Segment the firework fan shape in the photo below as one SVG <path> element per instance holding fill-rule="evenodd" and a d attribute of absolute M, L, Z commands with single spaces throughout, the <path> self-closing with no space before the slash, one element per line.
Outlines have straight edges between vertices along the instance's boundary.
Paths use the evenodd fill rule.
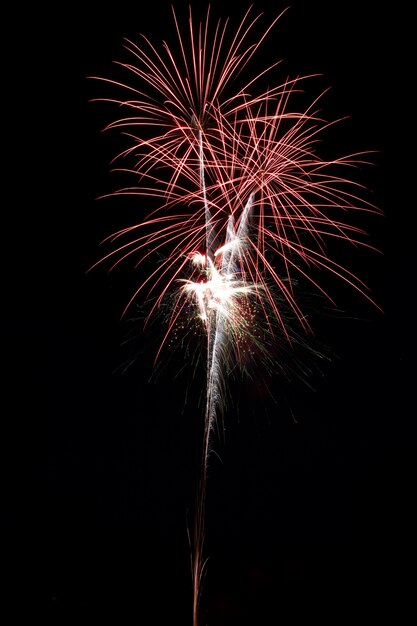
<path fill-rule="evenodd" d="M 366 284 L 326 253 L 328 240 L 371 248 L 360 227 L 345 220 L 346 216 L 365 212 L 378 213 L 378 209 L 362 198 L 362 187 L 349 177 L 353 167 L 365 161 L 360 153 L 325 160 L 317 152 L 318 139 L 333 123 L 322 118 L 319 109 L 320 96 L 299 110 L 291 108 L 295 96 L 308 76 L 285 80 L 274 87 L 261 87 L 276 74 L 276 62 L 246 81 L 242 79 L 254 55 L 281 16 L 277 17 L 255 38 L 255 29 L 261 17 L 250 8 L 233 31 L 228 20 L 215 22 L 209 8 L 204 21 L 196 24 L 190 7 L 187 28 L 182 28 L 173 9 L 176 34 L 173 47 L 164 41 L 159 48 L 144 36 L 139 43 L 125 40 L 130 62 L 117 63 L 125 78 L 119 80 L 100 78 L 121 96 L 100 99 L 116 103 L 123 113 L 106 128 L 121 131 L 130 143 L 116 158 L 121 170 L 131 175 L 136 185 L 119 189 L 114 195 L 131 194 L 159 199 L 159 206 L 134 225 L 114 233 L 107 240 L 113 247 L 99 262 L 109 261 L 111 268 L 133 257 L 136 265 L 156 260 L 146 278 L 136 288 L 126 308 L 139 298 L 152 300 L 150 317 L 170 298 L 170 315 L 156 359 L 180 316 L 193 307 L 197 322 L 205 328 L 207 373 L 202 466 L 197 497 L 192 553 L 193 583 L 193 626 L 199 624 L 199 601 L 205 564 L 203 552 L 206 483 L 212 432 L 221 409 L 227 363 L 239 364 L 243 350 L 257 340 L 252 331 L 254 315 L 261 317 L 272 338 L 278 327 L 281 336 L 292 342 L 285 311 L 289 310 L 303 332 L 309 330 L 309 321 L 299 302 L 299 278 L 332 301 L 331 296 L 317 281 L 315 269 L 328 271 L 372 302 Z"/>

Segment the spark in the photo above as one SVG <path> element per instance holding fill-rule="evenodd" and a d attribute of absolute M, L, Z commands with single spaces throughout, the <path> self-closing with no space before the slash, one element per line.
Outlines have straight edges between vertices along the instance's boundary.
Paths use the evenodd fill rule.
<path fill-rule="evenodd" d="M 212 260 L 208 257 L 207 279 L 195 282 L 183 279 L 184 284 L 183 289 L 185 293 L 195 297 L 200 313 L 200 318 L 207 323 L 211 312 L 217 312 L 226 320 L 232 324 L 236 324 L 239 308 L 238 304 L 243 296 L 247 296 L 251 293 L 255 291 L 255 287 L 244 282 L 234 278 L 233 274 L 229 273 L 224 275 L 216 268 Z"/>

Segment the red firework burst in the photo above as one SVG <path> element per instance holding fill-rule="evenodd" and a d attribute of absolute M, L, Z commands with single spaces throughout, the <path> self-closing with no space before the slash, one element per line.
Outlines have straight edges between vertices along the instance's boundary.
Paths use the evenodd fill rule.
<path fill-rule="evenodd" d="M 258 37 L 255 28 L 261 16 L 246 12 L 234 32 L 230 30 L 228 21 L 213 23 L 208 9 L 205 21 L 196 26 L 190 8 L 187 32 L 183 34 L 174 11 L 176 49 L 164 42 L 159 49 L 144 36 L 141 45 L 127 40 L 126 47 L 132 61 L 117 64 L 128 77 L 127 81 L 100 78 L 125 96 L 102 99 L 115 103 L 127 112 L 106 127 L 122 131 L 129 139 L 129 146 L 115 158 L 129 164 L 123 169 L 136 180 L 136 185 L 120 189 L 112 195 L 130 194 L 159 199 L 159 207 L 138 222 L 109 236 L 113 249 L 98 262 L 109 261 L 112 268 L 133 256 L 137 265 L 153 259 L 152 269 L 137 287 L 127 307 L 144 291 L 153 298 L 152 314 L 170 293 L 170 315 L 162 346 L 183 311 L 192 305 L 207 333 L 207 382 L 201 479 L 197 496 L 193 551 L 193 625 L 198 624 L 198 605 L 205 562 L 203 558 L 205 496 L 210 440 L 224 388 L 224 365 L 230 357 L 238 362 L 241 350 L 250 344 L 255 313 L 260 314 L 271 331 L 277 321 L 282 334 L 291 340 L 287 311 L 305 331 L 310 325 L 300 304 L 299 284 L 307 282 L 331 300 L 331 295 L 316 280 L 316 270 L 326 270 L 372 301 L 363 282 L 327 252 L 327 241 L 369 247 L 361 227 L 346 220 L 350 215 L 380 211 L 363 198 L 363 188 L 350 177 L 353 167 L 363 163 L 365 154 L 357 153 L 326 159 L 318 153 L 318 139 L 335 123 L 324 120 L 318 108 L 322 94 L 305 105 L 294 108 L 295 97 L 308 77 L 280 80 L 275 87 L 262 88 L 264 77 L 274 78 L 277 62 L 256 73 L 250 80 L 243 80 L 244 71 L 280 15 Z"/>
<path fill-rule="evenodd" d="M 347 174 L 364 158 L 360 153 L 327 160 L 321 158 L 316 149 L 319 135 L 333 123 L 323 120 L 318 110 L 318 98 L 301 111 L 290 109 L 295 94 L 306 77 L 287 80 L 257 94 L 256 89 L 263 77 L 278 65 L 274 63 L 230 94 L 231 85 L 251 59 L 279 16 L 251 43 L 251 36 L 260 17 L 247 11 L 234 33 L 230 34 L 228 21 L 215 23 L 212 30 L 209 10 L 205 22 L 195 26 L 190 8 L 188 34 L 183 36 L 174 11 L 178 54 L 166 43 L 159 49 L 144 37 L 142 46 L 130 41 L 125 42 L 133 62 L 118 64 L 130 77 L 130 82 L 102 79 L 126 93 L 126 97 L 109 99 L 128 111 L 128 115 L 119 118 L 106 128 L 123 130 L 132 143 L 117 158 L 130 159 L 131 166 L 123 169 L 136 177 L 138 184 L 114 193 L 158 197 L 161 206 L 136 224 L 114 233 L 108 240 L 117 244 L 101 261 L 113 258 L 113 267 L 134 254 L 138 264 L 155 255 L 165 257 L 137 288 L 128 306 L 146 286 L 156 297 L 154 308 L 159 306 L 165 296 L 189 270 L 189 260 L 197 251 L 218 262 L 221 257 L 213 253 L 225 243 L 227 230 L 232 219 L 238 228 L 249 201 L 251 207 L 245 234 L 244 253 L 239 254 L 239 277 L 261 287 L 256 293 L 269 302 L 268 311 L 272 311 L 285 333 L 285 319 L 274 296 L 276 288 L 305 328 L 309 326 L 297 300 L 294 278 L 302 277 L 323 292 L 310 270 L 314 267 L 328 270 L 354 287 L 369 299 L 367 289 L 360 279 L 327 255 L 325 240 L 331 238 L 357 245 L 369 246 L 360 227 L 345 221 L 344 217 L 355 212 L 378 212 L 377 208 L 361 198 L 361 188 Z M 189 279 L 193 280 L 197 273 L 192 269 Z"/>

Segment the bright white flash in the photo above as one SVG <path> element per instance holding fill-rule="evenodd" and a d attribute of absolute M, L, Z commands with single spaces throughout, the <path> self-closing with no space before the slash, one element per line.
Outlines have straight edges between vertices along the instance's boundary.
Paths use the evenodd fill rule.
<path fill-rule="evenodd" d="M 197 266 L 199 265 L 203 267 L 206 265 L 206 255 L 199 253 L 193 253 L 191 256 L 191 260 L 193 264 Z"/>
<path fill-rule="evenodd" d="M 198 254 L 194 254 L 191 260 L 195 264 L 205 264 L 205 277 L 198 281 L 184 280 L 183 290 L 195 300 L 198 306 L 200 318 L 204 321 L 208 320 L 210 312 L 215 311 L 230 323 L 234 325 L 241 324 L 242 310 L 241 304 L 242 297 L 246 297 L 257 290 L 256 286 L 241 279 L 236 278 L 233 268 L 229 265 L 226 273 L 217 267 L 210 257 Z M 236 238 L 217 250 L 214 254 L 216 261 L 226 252 L 237 251 L 241 244 L 240 239 Z"/>

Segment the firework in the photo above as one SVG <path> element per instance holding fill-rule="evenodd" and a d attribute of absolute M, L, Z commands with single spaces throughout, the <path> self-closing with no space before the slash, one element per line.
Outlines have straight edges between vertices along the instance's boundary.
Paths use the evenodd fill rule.
<path fill-rule="evenodd" d="M 181 315 L 192 309 L 197 323 L 203 326 L 206 338 L 206 383 L 202 467 L 197 497 L 193 545 L 193 625 L 198 624 L 198 605 L 204 568 L 204 523 L 207 474 L 213 428 L 220 413 L 225 386 L 224 373 L 231 363 L 238 365 L 249 346 L 260 342 L 253 332 L 255 317 L 260 318 L 273 339 L 277 331 L 290 343 L 294 335 L 287 311 L 304 332 L 310 328 L 297 288 L 302 280 L 331 301 L 331 295 L 316 281 L 317 270 L 326 270 L 371 300 L 367 287 L 352 272 L 327 254 L 327 240 L 369 247 L 361 228 L 345 219 L 355 213 L 379 211 L 362 197 L 362 188 L 349 177 L 352 167 L 362 163 L 364 155 L 357 153 L 326 160 L 317 153 L 318 137 L 334 123 L 322 118 L 319 109 L 321 96 L 300 108 L 291 108 L 295 96 L 309 77 L 284 80 L 274 87 L 263 87 L 265 77 L 274 78 L 277 62 L 246 80 L 242 79 L 255 53 L 282 14 L 270 23 L 259 38 L 256 27 L 261 17 L 248 10 L 233 32 L 227 20 L 214 22 L 208 9 L 204 23 L 196 24 L 190 10 L 184 34 L 174 11 L 175 46 L 164 43 L 158 48 L 144 36 L 140 43 L 125 41 L 130 61 L 117 64 L 122 75 L 118 80 L 100 78 L 121 96 L 104 99 L 119 105 L 124 113 L 106 128 L 124 132 L 130 144 L 115 159 L 137 184 L 117 190 L 116 195 L 130 194 L 159 199 L 159 207 L 132 226 L 124 228 L 109 237 L 112 248 L 99 262 L 109 261 L 111 269 L 130 258 L 138 265 L 150 261 L 152 269 L 136 288 L 126 308 L 139 298 L 152 298 L 151 317 L 170 296 L 171 310 L 156 360 Z"/>

